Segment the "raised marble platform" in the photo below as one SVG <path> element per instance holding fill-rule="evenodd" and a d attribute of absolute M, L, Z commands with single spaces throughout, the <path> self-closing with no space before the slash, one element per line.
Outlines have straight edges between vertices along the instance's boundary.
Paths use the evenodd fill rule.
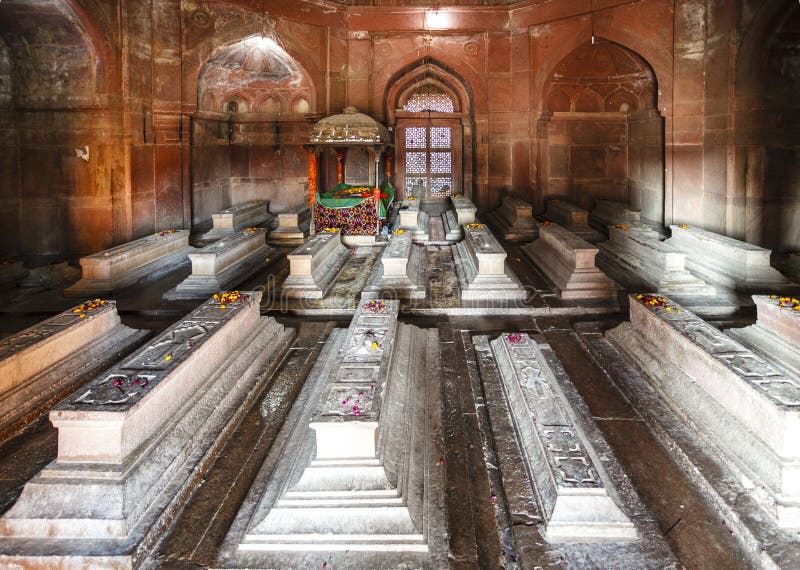
<path fill-rule="evenodd" d="M 627 203 L 609 200 L 596 200 L 594 208 L 588 216 L 588 221 L 591 226 L 603 233 L 607 233 L 608 226 L 625 225 L 633 229 L 644 230 L 648 229 L 645 225 L 641 223 L 640 211 L 630 209 Z"/>
<path fill-rule="evenodd" d="M 47 411 L 82 381 L 89 380 L 92 374 L 107 366 L 144 339 L 148 332 L 122 326 L 114 301 L 102 301 L 98 299 L 77 306 L 0 341 L 0 442 L 7 440 Z"/>
<path fill-rule="evenodd" d="M 423 241 L 424 242 L 429 240 L 429 231 L 428 227 L 429 221 L 428 213 L 420 210 L 420 203 L 418 199 L 410 200 L 407 198 L 402 202 L 398 211 L 398 220 L 395 227 L 411 232 L 415 240 Z"/>
<path fill-rule="evenodd" d="M 201 236 L 203 240 L 216 239 L 241 231 L 248 227 L 267 226 L 274 222 L 275 215 L 268 212 L 269 201 L 259 200 L 253 200 L 246 203 L 233 206 L 212 215 L 213 228 Z"/>
<path fill-rule="evenodd" d="M 67 296 L 87 296 L 107 294 L 133 284 L 142 279 L 154 277 L 189 264 L 188 254 L 196 250 L 188 245 L 190 231 L 186 230 L 166 230 L 80 259 L 82 279 L 62 292 Z"/>
<path fill-rule="evenodd" d="M 20 281 L 19 285 L 23 287 L 33 287 L 51 289 L 57 289 L 62 287 L 66 284 L 80 279 L 82 272 L 78 269 L 69 265 L 66 261 L 59 262 L 41 266 L 31 269 L 27 276 Z"/>
<path fill-rule="evenodd" d="M 558 199 L 551 199 L 547 201 L 546 211 L 543 218 L 560 225 L 577 235 L 582 239 L 590 243 L 596 243 L 605 240 L 605 236 L 589 226 L 588 215 L 588 211 Z"/>
<path fill-rule="evenodd" d="M 617 275 L 621 272 L 627 275 L 629 282 L 636 287 L 646 290 L 653 290 L 663 294 L 682 295 L 714 295 L 715 289 L 685 269 L 686 253 L 665 242 L 659 241 L 652 233 L 631 229 L 627 230 L 611 226 L 609 230 L 609 240 L 598 244 L 600 253 L 597 259 L 598 265 L 607 275 Z"/>
<path fill-rule="evenodd" d="M 359 307 L 347 331 L 335 331 L 297 400 L 303 404 L 294 406 L 224 542 L 217 566 L 227 568 L 305 568 L 318 566 L 322 555 L 332 567 L 365 568 L 439 568 L 447 566 L 446 530 L 444 523 L 444 472 L 436 467 L 442 454 L 440 405 L 436 391 L 438 359 L 428 348 L 438 343 L 438 333 L 396 323 L 399 301 L 383 300 Z"/>
<path fill-rule="evenodd" d="M 752 297 L 757 309 L 757 320 L 755 324 L 740 329 L 728 329 L 724 332 L 761 355 L 770 362 L 786 369 L 791 373 L 800 376 L 800 309 L 794 310 L 795 305 L 791 297 L 778 297 L 772 298 L 766 295 L 755 295 Z"/>
<path fill-rule="evenodd" d="M 279 245 L 301 245 L 309 235 L 311 214 L 309 206 L 305 204 L 285 212 L 277 213 L 277 219 L 278 227 L 269 233 L 267 239 L 268 243 Z"/>
<path fill-rule="evenodd" d="M 316 299 L 323 298 L 331 289 L 338 273 L 349 258 L 351 252 L 342 242 L 340 232 L 322 232 L 309 237 L 304 244 L 293 251 L 288 257 L 290 264 L 290 274 L 282 284 L 282 295 L 290 297 Z"/>
<path fill-rule="evenodd" d="M 500 374 L 501 383 L 516 429 L 530 479 L 535 489 L 535 496 L 544 519 L 547 540 L 551 542 L 628 541 L 637 539 L 637 532 L 632 522 L 620 508 L 621 503 L 604 464 L 614 459 L 604 456 L 602 460 L 580 427 L 587 425 L 587 418 L 577 421 L 576 414 L 561 391 L 559 381 L 542 353 L 542 346 L 523 333 L 501 335 L 490 343 Z"/>
<path fill-rule="evenodd" d="M 800 529 L 800 378 L 783 372 L 764 359 L 668 298 L 664 299 L 667 306 L 645 306 L 642 301 L 630 296 L 630 320 L 605 334 L 637 366 L 678 417 L 697 433 L 698 442 L 692 445 L 716 446 L 727 469 L 750 490 L 748 500 L 756 501 L 780 528 Z"/>
<path fill-rule="evenodd" d="M 451 196 L 450 200 L 456 219 L 456 223 L 461 226 L 473 223 L 475 223 L 476 219 L 475 216 L 478 208 L 468 198 L 464 197 Z"/>
<path fill-rule="evenodd" d="M 421 299 L 426 297 L 425 274 L 425 266 L 426 252 L 424 246 L 414 245 L 411 233 L 405 229 L 403 234 L 395 233 L 391 235 L 388 245 L 384 248 L 379 261 L 375 265 L 368 281 L 361 294 L 362 299 L 385 298 L 390 299 Z"/>
<path fill-rule="evenodd" d="M 192 274 L 175 287 L 164 293 L 163 297 L 170 300 L 177 299 L 204 299 L 223 289 L 233 288 L 251 275 L 283 255 L 283 254 L 265 243 L 266 230 L 262 228 L 248 228 L 217 241 L 188 255 L 192 265 Z"/>
<path fill-rule="evenodd" d="M 453 210 L 446 210 L 441 214 L 441 218 L 444 231 L 445 243 L 454 243 L 460 241 L 463 237 L 463 232 L 462 228 L 458 223 L 456 215 Z"/>
<path fill-rule="evenodd" d="M 50 413 L 50 420 L 58 430 L 58 457 L 26 484 L 18 501 L 0 519 L 0 563 L 11 567 L 60 568 L 128 568 L 138 566 L 172 523 L 195 484 L 262 389 L 261 379 L 273 372 L 294 334 L 271 318 L 259 316 L 260 292 L 242 292 L 238 299 L 209 300 L 140 349 L 72 394 Z"/>
<path fill-rule="evenodd" d="M 469 300 L 523 300 L 527 298 L 527 292 L 506 262 L 507 253 L 488 229 L 481 224 L 469 224 L 464 227 L 464 240 L 451 246 L 456 267 L 462 299 Z"/>
<path fill-rule="evenodd" d="M 16 261 L 6 260 L 0 262 L 0 286 L 10 286 L 15 285 L 24 279 L 28 275 L 29 271 L 24 265 L 22 261 Z"/>
<path fill-rule="evenodd" d="M 533 210 L 531 204 L 515 197 L 507 196 L 503 198 L 499 208 L 487 214 L 487 220 L 494 231 L 505 241 L 529 241 L 537 238 L 539 230 L 537 222 L 533 216 Z"/>
<path fill-rule="evenodd" d="M 559 297 L 566 299 L 601 298 L 616 299 L 621 288 L 594 264 L 598 249 L 557 224 L 550 224 L 539 227 L 539 239 L 522 247 L 521 251 L 532 260 L 557 289 Z"/>
<path fill-rule="evenodd" d="M 671 236 L 666 243 L 686 252 L 686 268 L 707 281 L 741 292 L 774 292 L 783 287 L 798 286 L 770 265 L 771 250 L 698 228 L 670 225 Z"/>

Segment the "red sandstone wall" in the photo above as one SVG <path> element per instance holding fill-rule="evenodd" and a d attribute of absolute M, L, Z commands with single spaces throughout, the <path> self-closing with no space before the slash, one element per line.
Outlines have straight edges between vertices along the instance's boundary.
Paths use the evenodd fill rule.
<path fill-rule="evenodd" d="M 425 57 L 458 80 L 469 104 L 464 153 L 466 191 L 482 209 L 494 206 L 502 193 L 513 193 L 540 205 L 547 186 L 563 184 L 546 134 L 563 128 L 546 120 L 548 87 L 558 63 L 588 41 L 593 26 L 597 36 L 638 54 L 652 68 L 657 86 L 656 114 L 629 117 L 627 143 L 596 121 L 586 129 L 597 155 L 570 162 L 567 179 L 586 179 L 563 190 L 574 200 L 588 206 L 590 198 L 622 196 L 624 180 L 630 200 L 652 218 L 696 224 L 773 247 L 800 249 L 798 177 L 797 74 L 790 46 L 796 44 L 796 3 L 785 0 L 767 3 L 750 0 L 677 0 L 644 0 L 595 1 L 593 19 L 584 0 L 531 1 L 505 6 L 441 7 L 446 23 L 434 22 L 425 6 L 355 6 L 299 0 L 230 0 L 226 1 L 126 0 L 120 3 L 95 0 L 32 0 L 0 5 L 0 36 L 8 47 L 7 65 L 0 56 L 0 129 L 4 131 L 0 212 L 8 222 L 1 243 L 4 254 L 79 256 L 167 227 L 187 227 L 227 204 L 263 196 L 282 208 L 299 200 L 305 173 L 301 145 L 313 117 L 336 113 L 349 103 L 382 120 L 388 119 L 387 94 L 393 81 Z M 198 78 L 203 65 L 218 49 L 258 33 L 270 33 L 304 70 L 313 89 L 309 120 L 286 119 L 278 146 L 274 140 L 274 121 L 240 123 L 231 141 L 210 140 L 189 120 L 198 110 Z M 90 162 L 75 157 L 74 147 L 90 146 Z M 621 147 L 618 157 L 609 154 L 612 145 Z M 36 33 L 45 28 L 55 31 L 49 36 Z"/>

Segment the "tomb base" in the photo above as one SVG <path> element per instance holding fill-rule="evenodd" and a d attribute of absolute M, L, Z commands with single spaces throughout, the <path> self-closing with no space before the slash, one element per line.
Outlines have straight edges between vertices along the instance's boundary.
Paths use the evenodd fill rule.
<path fill-rule="evenodd" d="M 459 241 L 463 238 L 463 234 L 461 226 L 458 223 L 455 213 L 451 210 L 448 210 L 442 213 L 441 217 L 444 230 L 444 238 L 447 243 L 454 243 Z"/>
<path fill-rule="evenodd" d="M 23 280 L 28 275 L 29 270 L 25 268 L 22 261 L 2 261 L 0 264 L 0 286 L 9 286 L 14 285 Z"/>
<path fill-rule="evenodd" d="M 204 304 L 146 346 L 66 399 L 50 415 L 59 432 L 58 457 L 27 483 L 18 501 L 0 520 L 0 562 L 14 561 L 25 567 L 138 567 L 178 516 L 193 487 L 264 388 L 260 380 L 274 372 L 294 334 L 286 330 L 273 319 L 258 317 L 259 293 L 243 292 L 247 298 L 224 309 L 213 300 Z"/>
<path fill-rule="evenodd" d="M 249 227 L 264 227 L 270 229 L 277 224 L 276 216 L 268 211 L 269 201 L 254 200 L 247 203 L 236 205 L 212 215 L 212 229 L 202 235 L 201 240 L 206 242 L 220 239 L 243 230 Z"/>
<path fill-rule="evenodd" d="M 57 289 L 62 287 L 66 284 L 76 281 L 81 278 L 81 272 L 79 269 L 72 267 L 66 262 L 62 262 L 38 267 L 33 269 L 19 284 L 23 287 L 34 287 L 50 289 Z"/>
<path fill-rule="evenodd" d="M 444 521 L 443 472 L 434 468 L 442 454 L 440 405 L 436 371 L 439 367 L 437 331 L 396 324 L 398 301 L 382 301 L 371 310 L 358 309 L 348 331 L 334 331 L 297 400 L 305 404 L 293 408 L 223 544 L 216 566 L 226 568 L 281 567 L 311 567 L 322 552 L 328 553 L 330 566 L 345 565 L 350 568 L 407 567 L 434 568 L 447 566 L 446 531 Z"/>
<path fill-rule="evenodd" d="M 290 264 L 290 275 L 282 284 L 282 295 L 295 298 L 319 299 L 324 297 L 334 285 L 336 277 L 351 255 L 351 251 L 342 242 L 340 232 L 331 233 L 323 232 L 311 236 L 304 245 L 294 250 L 288 257 Z"/>
<path fill-rule="evenodd" d="M 597 460 L 598 455 L 582 430 L 588 428 L 596 433 L 597 429 L 586 417 L 579 422 L 576 413 L 562 393 L 559 381 L 545 358 L 543 350 L 549 350 L 549 346 L 534 342 L 526 333 L 504 334 L 489 343 L 487 337 L 476 337 L 476 349 L 489 344 L 497 364 L 502 387 L 518 434 L 528 473 L 545 520 L 546 537 L 549 542 L 626 541 L 638 539 L 635 526 L 618 505 L 620 500 L 603 463 Z"/>
<path fill-rule="evenodd" d="M 491 233 L 483 225 L 479 227 L 465 227 L 465 240 L 451 246 L 462 299 L 467 300 L 499 301 L 510 300 L 526 300 L 527 292 L 506 262 L 507 254 Z"/>
<path fill-rule="evenodd" d="M 189 255 L 193 267 L 192 274 L 174 288 L 166 292 L 163 296 L 167 300 L 186 299 L 204 299 L 221 290 L 233 288 L 258 271 L 281 257 L 282 253 L 264 243 L 265 229 L 246 230 L 238 235 L 225 238 Z"/>
<path fill-rule="evenodd" d="M 564 299 L 580 299 L 585 298 L 616 299 L 622 289 L 595 266 L 595 259 L 598 249 L 558 225 L 542 225 L 539 239 L 521 248 L 522 252 L 533 261 L 554 284 L 560 297 Z"/>
<path fill-rule="evenodd" d="M 390 298 L 409 299 L 420 299 L 425 298 L 426 290 L 424 279 L 425 275 L 425 260 L 426 254 L 424 246 L 413 245 L 411 233 L 400 235 L 394 234 L 382 254 L 381 259 L 376 264 L 368 281 L 361 294 L 362 299 Z"/>
<path fill-rule="evenodd" d="M 607 338 L 642 372 L 652 387 L 666 402 L 674 414 L 694 430 L 696 439 L 718 450 L 718 459 L 739 481 L 747 481 L 751 491 L 750 499 L 756 501 L 778 528 L 800 529 L 800 390 L 800 379 L 783 373 L 743 346 L 667 298 L 668 311 L 663 307 L 647 307 L 631 296 L 631 320 L 606 333 Z"/>
<path fill-rule="evenodd" d="M 685 253 L 659 240 L 649 232 L 643 232 L 633 229 L 626 230 L 621 228 L 609 227 L 609 241 L 598 244 L 599 251 L 598 264 L 606 274 L 624 277 L 626 282 L 620 281 L 634 289 L 645 290 L 654 290 L 661 294 L 687 296 L 685 295 L 715 295 L 715 289 L 685 269 Z"/>
<path fill-rule="evenodd" d="M 121 324 L 114 301 L 106 301 L 93 310 L 75 312 L 71 309 L 45 321 L 0 341 L 0 442 L 8 440 L 51 408 L 83 381 L 87 381 L 95 374 L 131 350 L 147 336 L 149 332 L 129 328 Z"/>
<path fill-rule="evenodd" d="M 771 265 L 771 251 L 751 244 L 699 228 L 683 226 L 671 225 L 671 238 L 664 242 L 686 252 L 686 267 L 694 273 L 705 280 L 739 292 L 755 293 L 775 291 L 785 287 L 798 287 Z"/>
<path fill-rule="evenodd" d="M 267 238 L 267 242 L 274 245 L 301 245 L 309 235 L 310 229 L 310 209 L 308 205 L 304 205 L 285 212 L 277 213 L 277 219 L 278 227 L 269 233 Z"/>
<path fill-rule="evenodd" d="M 563 201 L 559 200 L 547 200 L 547 209 L 543 218 L 560 225 L 576 235 L 581 239 L 590 243 L 597 243 L 605 240 L 605 236 L 589 226 L 589 215 L 588 211 Z"/>
<path fill-rule="evenodd" d="M 786 307 L 780 307 L 780 299 L 772 299 L 768 296 L 754 294 L 753 299 L 757 308 L 757 322 L 753 325 L 742 328 L 725 330 L 726 334 L 734 338 L 749 348 L 766 356 L 768 360 L 777 364 L 800 378 L 800 310 L 795 312 L 792 301 L 786 302 Z"/>
<path fill-rule="evenodd" d="M 505 241 L 518 242 L 535 240 L 539 234 L 538 224 L 533 216 L 531 205 L 517 198 L 505 197 L 502 202 L 500 208 L 487 214 L 487 220 L 497 234 Z"/>

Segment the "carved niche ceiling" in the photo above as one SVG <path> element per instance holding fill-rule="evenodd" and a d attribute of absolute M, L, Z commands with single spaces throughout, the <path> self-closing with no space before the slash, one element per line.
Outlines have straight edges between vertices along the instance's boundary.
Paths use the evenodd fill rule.
<path fill-rule="evenodd" d="M 209 59 L 206 66 L 220 68 L 227 70 L 244 72 L 250 81 L 257 80 L 278 83 L 295 75 L 297 70 L 290 56 L 269 38 L 252 38 L 238 43 L 220 51 Z"/>

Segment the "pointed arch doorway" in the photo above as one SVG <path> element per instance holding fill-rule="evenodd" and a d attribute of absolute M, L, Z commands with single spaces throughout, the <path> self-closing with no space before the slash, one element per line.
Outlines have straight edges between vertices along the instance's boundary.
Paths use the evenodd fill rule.
<path fill-rule="evenodd" d="M 472 156 L 471 123 L 466 93 L 461 84 L 440 67 L 430 62 L 424 62 L 397 78 L 391 87 L 387 98 L 389 123 L 394 125 L 395 134 L 396 170 L 395 182 L 401 197 L 415 195 L 427 202 L 443 201 L 453 194 L 471 195 L 472 176 L 471 169 Z"/>

